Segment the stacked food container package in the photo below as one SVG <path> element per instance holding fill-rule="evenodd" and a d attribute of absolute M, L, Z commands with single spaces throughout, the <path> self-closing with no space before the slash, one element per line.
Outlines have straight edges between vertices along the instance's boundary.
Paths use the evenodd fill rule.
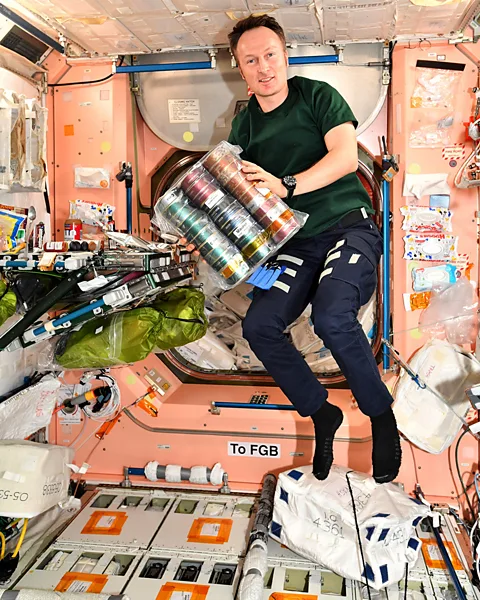
<path fill-rule="evenodd" d="M 265 189 L 260 190 L 243 174 L 240 156 L 241 148 L 222 141 L 184 174 L 180 180 L 158 200 L 155 209 L 155 223 L 163 232 L 174 231 L 186 238 L 189 243 L 194 244 L 214 273 L 219 286 L 224 289 L 230 289 L 245 279 L 262 263 L 270 257 L 304 225 L 309 215 L 292 210 L 276 195 Z"/>

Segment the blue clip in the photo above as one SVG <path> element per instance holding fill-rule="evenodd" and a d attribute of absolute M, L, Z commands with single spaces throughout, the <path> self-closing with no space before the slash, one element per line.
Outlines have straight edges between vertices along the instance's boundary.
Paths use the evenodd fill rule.
<path fill-rule="evenodd" d="M 258 267 L 246 282 L 261 289 L 267 290 L 271 288 L 280 275 L 286 270 L 286 266 L 281 266 L 275 263 L 269 265 L 265 265 Z"/>
<path fill-rule="evenodd" d="M 420 389 L 426 389 L 426 384 L 422 382 L 420 382 L 418 374 L 414 376 L 412 376 L 413 381 L 415 382 Z"/>

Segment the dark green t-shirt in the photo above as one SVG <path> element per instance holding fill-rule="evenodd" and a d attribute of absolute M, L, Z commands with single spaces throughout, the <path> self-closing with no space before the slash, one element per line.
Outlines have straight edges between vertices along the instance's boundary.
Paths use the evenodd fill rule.
<path fill-rule="evenodd" d="M 344 98 L 330 84 L 296 76 L 288 80 L 289 94 L 285 101 L 273 111 L 265 113 L 261 109 L 255 96 L 251 98 L 247 106 L 233 119 L 229 142 L 238 145 L 243 149 L 242 158 L 257 164 L 270 173 L 280 178 L 286 175 L 295 175 L 310 168 L 328 153 L 324 137 L 332 128 L 350 121 L 357 127 L 358 123 Z M 309 213 L 309 218 L 296 237 L 307 238 L 314 236 L 338 222 L 342 217 L 353 210 L 363 207 L 370 213 L 374 213 L 369 196 L 356 174 L 352 173 L 323 188 L 307 193 L 293 196 L 288 203 L 292 208 Z"/>

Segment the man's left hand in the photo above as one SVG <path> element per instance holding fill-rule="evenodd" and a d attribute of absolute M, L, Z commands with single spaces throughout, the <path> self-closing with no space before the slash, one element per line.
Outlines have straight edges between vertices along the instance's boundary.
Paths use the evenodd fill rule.
<path fill-rule="evenodd" d="M 288 192 L 282 183 L 281 179 L 278 178 L 251 162 L 244 160 L 242 162 L 242 170 L 248 180 L 261 184 L 256 187 L 266 187 L 273 193 L 277 195 L 281 198 L 286 198 Z"/>

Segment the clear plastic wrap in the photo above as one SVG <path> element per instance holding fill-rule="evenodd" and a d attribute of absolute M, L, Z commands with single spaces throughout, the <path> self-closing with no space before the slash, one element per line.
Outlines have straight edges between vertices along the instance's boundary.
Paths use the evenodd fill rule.
<path fill-rule="evenodd" d="M 409 144 L 410 148 L 441 148 L 451 143 L 451 133 L 454 122 L 455 108 L 455 99 L 459 82 L 463 71 L 446 68 L 446 65 L 440 65 L 433 63 L 431 67 L 417 65 L 415 69 L 416 75 L 416 83 L 410 101 L 410 106 L 416 113 L 410 133 Z M 430 61 L 418 61 L 429 65 Z"/>
<path fill-rule="evenodd" d="M 267 190 L 260 191 L 241 171 L 242 165 L 239 155 L 242 149 L 227 142 L 221 142 L 192 167 L 178 182 L 159 199 L 155 207 L 154 224 L 164 233 L 172 232 L 185 237 L 189 243 L 194 244 L 210 267 L 215 282 L 223 289 L 230 289 L 248 277 L 256 268 L 270 257 L 305 224 L 308 215 L 289 208 L 285 202 Z"/>
<path fill-rule="evenodd" d="M 432 338 L 444 339 L 452 344 L 474 344 L 477 337 L 478 327 L 478 298 L 476 290 L 470 281 L 462 276 L 456 283 L 445 289 L 432 292 L 429 305 L 420 315 L 419 324 L 419 329 Z"/>

